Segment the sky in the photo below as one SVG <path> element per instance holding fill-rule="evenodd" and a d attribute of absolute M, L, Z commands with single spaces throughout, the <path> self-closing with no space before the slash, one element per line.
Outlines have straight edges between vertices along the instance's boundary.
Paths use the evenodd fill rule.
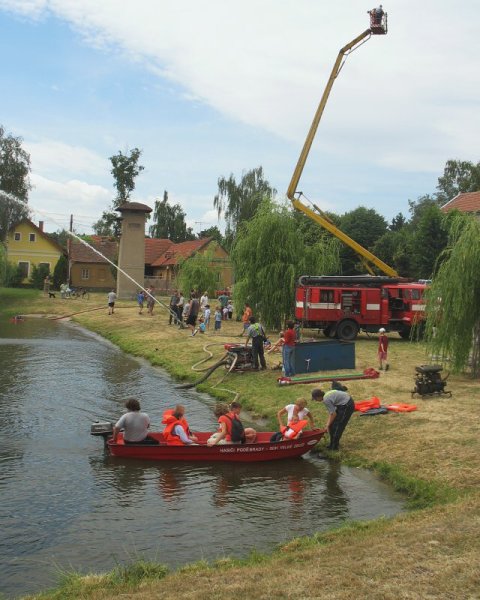
<path fill-rule="evenodd" d="M 283 199 L 306 135 L 339 49 L 370 26 L 365 1 L 326 2 L 321 0 L 182 0 L 0 0 L 0 51 L 3 58 L 0 79 L 0 122 L 10 134 L 22 137 L 32 163 L 30 203 L 35 221 L 45 220 L 47 232 L 67 227 L 72 213 L 76 232 L 87 233 L 115 197 L 109 156 L 139 147 L 143 167 L 131 199 L 151 206 L 167 189 L 171 203 L 180 203 L 194 232 L 219 223 L 213 205 L 218 178 L 233 174 L 238 182 L 244 172 L 261 165 L 268 180 Z M 401 211 L 408 216 L 408 201 L 434 191 L 447 159 L 477 160 L 480 98 L 478 21 L 480 14 L 479 0 L 465 0 L 459 5 L 448 0 L 393 0 L 382 5 L 388 16 L 388 35 L 373 37 L 348 58 L 334 86 L 298 187 L 321 208 L 341 214 L 360 206 L 372 207 L 389 220 Z"/>

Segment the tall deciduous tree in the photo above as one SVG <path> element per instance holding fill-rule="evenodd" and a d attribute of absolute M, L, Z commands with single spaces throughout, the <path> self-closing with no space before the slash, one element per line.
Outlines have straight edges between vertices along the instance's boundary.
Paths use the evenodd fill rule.
<path fill-rule="evenodd" d="M 365 248 L 371 250 L 376 242 L 387 230 L 387 223 L 383 217 L 373 209 L 368 209 L 365 207 L 361 206 L 353 210 L 342 215 L 340 221 L 340 229 Z M 342 265 L 344 274 L 349 275 L 366 271 L 359 256 L 347 246 L 343 246 L 341 252 Z"/>
<path fill-rule="evenodd" d="M 426 337 L 430 351 L 445 358 L 449 358 L 451 367 L 457 372 L 466 370 L 470 366 L 474 377 L 480 376 L 480 243 L 480 222 L 476 217 L 457 214 L 451 223 L 449 247 L 445 252 L 445 259 L 440 266 L 431 286 L 427 293 L 427 303 L 426 310 L 427 320 Z"/>
<path fill-rule="evenodd" d="M 31 185 L 29 180 L 30 166 L 30 156 L 22 147 L 22 139 L 6 133 L 4 128 L 0 124 L 0 242 L 4 242 L 10 227 L 22 219 L 28 216 L 28 195 Z"/>
<path fill-rule="evenodd" d="M 187 227 L 185 219 L 186 215 L 179 204 L 171 206 L 168 201 L 168 192 L 164 191 L 163 200 L 156 200 L 153 215 L 153 223 L 149 230 L 151 238 L 168 239 L 176 243 L 196 239 L 191 227 Z"/>
<path fill-rule="evenodd" d="M 451 200 L 460 193 L 478 191 L 480 191 L 480 162 L 475 163 L 468 161 L 452 160 L 448 160 L 445 166 L 443 176 L 439 177 L 437 187 L 436 200 L 438 204 L 442 205 Z"/>
<path fill-rule="evenodd" d="M 269 200 L 265 200 L 251 220 L 242 224 L 237 235 L 231 256 L 235 273 L 234 299 L 238 310 L 248 301 L 265 326 L 278 328 L 284 323 L 285 319 L 293 316 L 295 286 L 299 275 L 318 271 L 329 274 L 338 268 L 338 253 L 329 246 L 319 243 L 317 256 L 315 259 L 314 246 L 310 248 L 310 252 L 306 252 L 302 233 L 298 231 L 297 222 L 288 206 L 280 206 Z"/>
<path fill-rule="evenodd" d="M 214 206 L 217 210 L 219 218 L 224 217 L 226 222 L 225 243 L 229 249 L 232 244 L 236 233 L 241 224 L 251 219 L 255 214 L 264 199 L 271 199 L 276 195 L 276 191 L 264 177 L 263 168 L 260 166 L 243 173 L 239 184 L 232 173 L 228 179 L 224 177 L 218 178 L 218 193 L 214 198 Z"/>
<path fill-rule="evenodd" d="M 108 236 L 118 236 L 120 232 L 120 227 L 118 219 L 119 215 L 114 211 L 118 206 L 130 201 L 130 197 L 135 187 L 135 178 L 144 170 L 144 166 L 140 165 L 139 161 L 142 151 L 137 148 L 135 148 L 124 154 L 121 151 L 117 154 L 110 157 L 112 166 L 111 173 L 114 179 L 114 183 L 117 193 L 110 209 L 103 212 L 102 217 L 92 226 L 97 235 Z"/>
<path fill-rule="evenodd" d="M 178 288 L 186 292 L 193 289 L 200 290 L 206 290 L 213 295 L 214 291 L 218 288 L 221 270 L 220 264 L 216 264 L 214 256 L 215 251 L 214 242 L 209 245 L 209 249 L 204 253 L 197 253 L 193 256 L 180 261 L 177 277 Z"/>
<path fill-rule="evenodd" d="M 202 230 L 197 235 L 198 239 L 211 238 L 215 241 L 220 245 L 223 246 L 224 240 L 222 234 L 217 226 L 212 226 Z"/>

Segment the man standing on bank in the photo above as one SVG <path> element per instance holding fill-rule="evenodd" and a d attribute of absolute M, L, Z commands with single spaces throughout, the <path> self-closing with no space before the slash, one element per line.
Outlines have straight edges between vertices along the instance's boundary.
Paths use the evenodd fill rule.
<path fill-rule="evenodd" d="M 312 400 L 318 401 L 322 401 L 328 410 L 329 416 L 326 425 L 330 438 L 330 442 L 326 449 L 338 452 L 340 440 L 350 418 L 354 411 L 354 403 L 351 397 L 347 392 L 336 390 L 332 390 L 325 392 L 318 388 L 312 391 Z"/>
<path fill-rule="evenodd" d="M 252 339 L 252 350 L 253 368 L 257 370 L 259 367 L 259 359 L 260 361 L 261 369 L 265 370 L 267 366 L 264 354 L 264 341 L 266 338 L 263 326 L 259 323 L 257 323 L 255 317 L 251 316 L 249 319 L 250 325 L 247 330 L 247 339 L 245 345 L 246 348 L 249 340 Z"/>

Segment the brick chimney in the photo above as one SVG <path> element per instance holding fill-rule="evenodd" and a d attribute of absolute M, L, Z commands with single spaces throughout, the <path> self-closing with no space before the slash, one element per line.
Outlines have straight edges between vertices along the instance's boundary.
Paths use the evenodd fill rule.
<path fill-rule="evenodd" d="M 42 233 L 44 229 L 44 221 L 39 221 L 39 228 Z"/>

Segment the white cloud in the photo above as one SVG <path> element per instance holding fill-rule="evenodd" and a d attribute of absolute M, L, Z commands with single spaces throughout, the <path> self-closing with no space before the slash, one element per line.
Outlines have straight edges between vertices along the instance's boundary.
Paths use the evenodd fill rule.
<path fill-rule="evenodd" d="M 87 0 L 0 0 L 0 6 L 36 18 L 53 14 L 81 32 L 87 43 L 99 47 L 109 45 L 119 48 L 134 61 L 141 60 L 161 77 L 170 79 L 184 87 L 183 97 L 203 101 L 229 117 L 269 131 L 297 142 L 303 139 L 330 71 L 337 49 L 368 26 L 365 2 L 358 0 L 330 3 L 308 0 L 272 1 L 245 0 L 241 3 L 230 0 L 209 0 L 208 4 L 189 0 L 145 0 L 141 1 Z M 447 0 L 406 1 L 389 7 L 390 29 L 388 36 L 376 36 L 349 59 L 334 88 L 322 126 L 322 140 L 327 152 L 354 157 L 361 150 L 365 159 L 410 170 L 412 147 L 426 138 L 436 137 L 433 149 L 417 148 L 415 164 L 439 165 L 452 147 L 461 149 L 467 158 L 477 153 L 476 144 L 469 133 L 471 111 L 458 100 L 468 97 L 478 111 L 478 78 L 472 76 L 472 63 L 478 51 L 477 22 L 478 0 L 464 0 L 461 10 L 454 10 Z M 396 147 L 395 158 L 385 161 L 381 155 L 386 136 Z M 346 140 L 340 151 L 335 149 L 335 134 L 344 129 Z M 455 129 L 446 132 L 443 124 L 455 117 Z"/>
<path fill-rule="evenodd" d="M 29 205 L 38 220 L 46 220 L 46 227 L 55 230 L 62 227 L 68 228 L 70 214 L 74 213 L 74 224 L 82 231 L 89 231 L 92 224 L 100 217 L 102 212 L 110 205 L 112 197 L 111 191 L 99 185 L 93 185 L 86 182 L 74 179 L 63 182 L 56 181 L 34 173 L 32 179 L 33 188 L 30 194 Z"/>

